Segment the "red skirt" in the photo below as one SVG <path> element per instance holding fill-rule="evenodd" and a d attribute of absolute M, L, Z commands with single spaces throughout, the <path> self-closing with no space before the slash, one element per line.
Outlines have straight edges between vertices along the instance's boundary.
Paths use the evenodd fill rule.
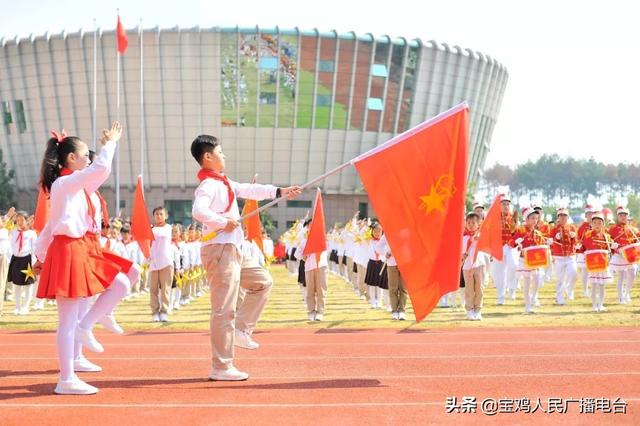
<path fill-rule="evenodd" d="M 74 238 L 63 235 L 56 235 L 48 249 L 46 258 L 42 268 L 37 295 L 38 298 L 54 299 L 58 297 L 75 298 L 92 296 L 100 293 L 109 287 L 116 275 L 120 272 L 127 272 L 131 266 L 131 262 L 110 252 L 103 252 L 94 234 L 87 234 L 80 238 Z"/>

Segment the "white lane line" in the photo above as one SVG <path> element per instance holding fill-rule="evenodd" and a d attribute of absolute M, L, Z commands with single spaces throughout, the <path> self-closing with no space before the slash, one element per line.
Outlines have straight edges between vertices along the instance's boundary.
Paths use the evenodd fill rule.
<path fill-rule="evenodd" d="M 462 378 L 466 379 L 479 378 L 521 378 L 544 377 L 603 377 L 626 376 L 640 376 L 640 371 L 626 371 L 622 372 L 557 372 L 535 373 L 467 374 L 445 374 L 423 375 L 377 375 L 353 376 L 250 376 L 250 381 L 260 380 L 269 381 L 296 380 L 394 380 L 408 380 L 415 379 L 419 380 L 436 379 L 453 379 Z M 111 376 L 87 375 L 86 379 L 92 382 L 99 382 L 109 380 L 138 381 L 178 381 L 199 380 L 205 382 L 209 380 L 206 376 L 176 377 L 153 377 L 145 376 L 141 377 L 119 376 Z M 58 375 L 53 374 L 46 376 L 13 376 L 9 379 L 30 380 L 50 380 L 57 381 Z"/>
<path fill-rule="evenodd" d="M 589 345 L 602 344 L 625 344 L 640 343 L 640 340 L 598 340 L 594 341 L 576 340 L 531 340 L 527 341 L 488 341 L 466 342 L 377 342 L 359 342 L 355 344 L 358 346 L 440 346 L 497 345 L 505 345 L 534 344 L 538 345 L 547 344 L 555 345 L 562 344 L 585 344 Z M 169 346 L 210 347 L 210 343 L 115 343 L 103 341 L 105 345 L 112 346 L 125 347 L 129 346 L 136 347 L 147 346 L 151 347 L 162 346 Z M 316 342 L 312 343 L 260 343 L 261 347 L 312 346 L 354 346 L 353 342 Z M 0 347 L 3 346 L 56 346 L 56 343 L 0 343 Z"/>
<path fill-rule="evenodd" d="M 256 360 L 254 361 L 293 360 L 305 361 L 310 360 L 325 360 L 334 359 L 347 360 L 351 359 L 358 360 L 372 359 L 393 360 L 434 359 L 484 359 L 527 358 L 581 358 L 604 357 L 636 357 L 640 362 L 640 353 L 569 353 L 547 354 L 498 354 L 476 355 L 457 354 L 453 355 L 413 355 L 391 356 L 279 356 L 264 356 L 238 357 L 241 361 Z M 129 357 L 100 357 L 95 359 L 99 360 L 122 360 L 126 361 L 143 360 L 165 360 L 169 361 L 192 360 L 210 360 L 210 357 L 162 357 L 133 356 Z M 0 357 L 0 360 L 57 360 L 57 357 Z"/>

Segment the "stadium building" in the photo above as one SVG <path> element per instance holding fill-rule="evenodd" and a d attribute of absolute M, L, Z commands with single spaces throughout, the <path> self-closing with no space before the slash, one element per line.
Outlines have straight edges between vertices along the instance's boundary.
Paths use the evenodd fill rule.
<path fill-rule="evenodd" d="M 196 135 L 206 133 L 220 136 L 227 159 L 227 172 L 234 180 L 249 181 L 258 173 L 257 181 L 279 185 L 302 184 L 464 100 L 471 107 L 471 141 L 468 177 L 476 181 L 485 163 L 508 77 L 507 69 L 493 58 L 476 51 L 439 42 L 362 34 L 259 28 L 177 28 L 128 31 L 129 46 L 122 58 L 119 115 L 116 106 L 116 39 L 114 31 L 62 33 L 19 39 L 2 39 L 0 53 L 0 145 L 9 168 L 14 169 L 19 207 L 34 211 L 40 161 L 50 129 L 64 129 L 93 145 L 92 135 L 119 116 L 125 127 L 119 149 L 120 207 L 126 216 L 130 210 L 136 179 L 142 167 L 149 209 L 164 204 L 175 221 L 189 223 L 193 191 L 197 184 L 197 165 L 189 154 L 189 145 Z M 347 219 L 358 209 L 364 215 L 371 215 L 366 194 L 353 167 L 321 183 L 328 224 Z M 282 203 L 268 211 L 277 225 L 277 235 L 311 208 L 314 191 L 308 191 L 300 199 Z M 101 188 L 114 213 L 115 205 L 115 181 L 113 177 Z M 93 93 L 97 94 L 96 119 L 93 113 Z"/>

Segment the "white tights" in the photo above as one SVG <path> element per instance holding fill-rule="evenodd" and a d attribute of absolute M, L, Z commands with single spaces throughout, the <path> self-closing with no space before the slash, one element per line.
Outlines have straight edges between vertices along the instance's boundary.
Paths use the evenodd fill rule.
<path fill-rule="evenodd" d="M 77 326 L 89 331 L 98 319 L 112 311 L 115 306 L 128 292 L 130 283 L 126 275 L 119 273 L 108 288 L 104 291 L 90 309 L 81 318 L 80 314 L 82 310 L 86 310 L 87 298 L 68 298 L 58 297 L 57 302 L 59 322 L 56 339 L 60 372 L 60 379 L 64 381 L 70 380 L 75 377 L 73 364 L 75 348 L 75 330 Z M 78 346 L 77 351 L 81 355 L 82 348 Z"/>
<path fill-rule="evenodd" d="M 593 308 L 602 308 L 604 303 L 604 284 L 598 284 L 592 283 L 592 287 L 591 291 L 592 301 Z"/>

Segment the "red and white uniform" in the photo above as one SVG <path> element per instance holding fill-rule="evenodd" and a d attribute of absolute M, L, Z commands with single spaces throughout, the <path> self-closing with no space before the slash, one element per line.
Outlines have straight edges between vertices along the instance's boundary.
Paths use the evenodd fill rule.
<path fill-rule="evenodd" d="M 53 182 L 50 193 L 50 219 L 37 239 L 35 253 L 39 261 L 43 263 L 37 297 L 53 299 L 57 297 L 75 298 L 92 296 L 101 292 L 110 285 L 117 274 L 124 270 L 123 266 L 105 256 L 100 248 L 93 232 L 96 228 L 95 207 L 91 201 L 90 196 L 109 176 L 116 143 L 109 140 L 103 147 L 93 163 L 85 169 L 62 175 Z"/>

